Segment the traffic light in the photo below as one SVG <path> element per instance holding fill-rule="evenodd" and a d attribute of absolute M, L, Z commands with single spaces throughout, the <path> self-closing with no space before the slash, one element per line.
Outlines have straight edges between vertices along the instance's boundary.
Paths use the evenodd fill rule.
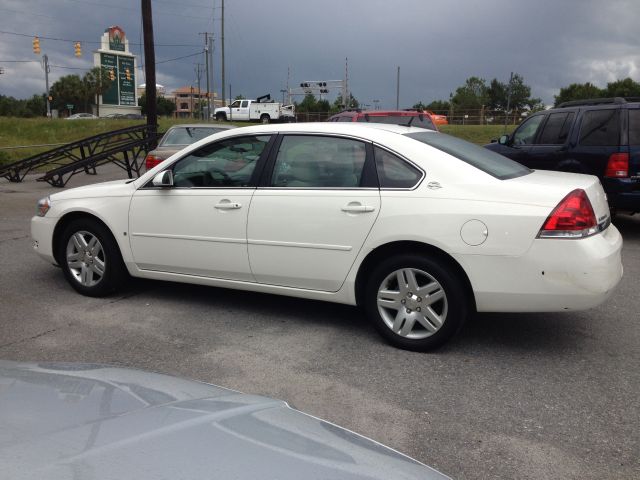
<path fill-rule="evenodd" d="M 112 67 L 109 71 L 109 77 L 111 81 L 114 81 L 115 79 L 115 73 L 113 68 Z"/>
<path fill-rule="evenodd" d="M 130 81 L 131 80 L 131 76 L 129 68 L 126 68 L 125 71 L 125 75 L 126 79 Z"/>
<path fill-rule="evenodd" d="M 320 90 L 320 94 L 328 94 L 329 92 L 329 90 L 325 88 L 321 89 Z"/>
<path fill-rule="evenodd" d="M 82 55 L 81 44 L 80 42 L 75 42 L 74 45 L 75 56 L 78 57 L 79 57 Z"/>
<path fill-rule="evenodd" d="M 39 38 L 36 36 L 35 36 L 32 42 L 33 48 L 33 53 L 35 54 L 39 54 L 41 53 L 40 42 Z"/>
<path fill-rule="evenodd" d="M 326 82 L 317 82 L 317 85 L 320 87 L 326 87 Z"/>

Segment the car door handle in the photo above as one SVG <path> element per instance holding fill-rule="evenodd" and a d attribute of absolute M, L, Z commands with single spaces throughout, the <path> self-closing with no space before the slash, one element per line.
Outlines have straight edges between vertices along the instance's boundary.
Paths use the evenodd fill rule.
<path fill-rule="evenodd" d="M 362 205 L 352 205 L 350 204 L 345 206 L 340 209 L 344 212 L 351 213 L 356 213 L 373 212 L 376 208 L 372 206 Z"/>
<path fill-rule="evenodd" d="M 241 204 L 236 202 L 222 201 L 214 206 L 216 209 L 225 210 L 239 209 L 243 206 Z"/>

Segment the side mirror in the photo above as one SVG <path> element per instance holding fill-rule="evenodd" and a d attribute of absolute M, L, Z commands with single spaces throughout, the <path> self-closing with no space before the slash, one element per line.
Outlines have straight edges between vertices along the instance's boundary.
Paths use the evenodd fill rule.
<path fill-rule="evenodd" d="M 509 141 L 509 136 L 507 135 L 503 135 L 498 139 L 498 143 L 502 145 L 507 145 Z"/>
<path fill-rule="evenodd" d="M 152 185 L 158 187 L 171 187 L 174 185 L 172 171 L 170 170 L 164 170 L 155 175 L 152 181 Z"/>

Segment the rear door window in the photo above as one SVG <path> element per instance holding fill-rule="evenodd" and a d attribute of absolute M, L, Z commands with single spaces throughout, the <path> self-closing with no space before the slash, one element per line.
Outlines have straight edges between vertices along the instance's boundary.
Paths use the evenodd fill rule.
<path fill-rule="evenodd" d="M 629 145 L 640 145 L 640 109 L 629 109 Z"/>
<path fill-rule="evenodd" d="M 281 188 L 356 188 L 361 186 L 366 157 L 366 147 L 364 142 L 343 138 L 323 136 L 289 135 L 283 138 L 278 151 L 272 177 L 271 186 Z"/>
<path fill-rule="evenodd" d="M 565 113 L 556 113 L 550 114 L 536 143 L 546 145 L 561 145 L 566 142 L 575 114 L 572 112 L 567 112 Z"/>
<path fill-rule="evenodd" d="M 584 113 L 581 126 L 579 144 L 585 146 L 615 146 L 620 144 L 620 120 L 619 109 L 604 109 L 602 110 L 592 110 Z"/>

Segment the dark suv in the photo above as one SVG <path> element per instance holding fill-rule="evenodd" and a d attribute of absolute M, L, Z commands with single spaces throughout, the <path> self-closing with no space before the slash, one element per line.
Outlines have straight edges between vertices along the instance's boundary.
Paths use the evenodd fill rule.
<path fill-rule="evenodd" d="M 640 99 L 617 98 L 586 100 L 561 103 L 558 107 L 531 115 L 510 135 L 503 135 L 498 141 L 485 146 L 487 148 L 519 162 L 533 169 L 562 171 L 589 174 L 599 177 L 607 194 L 611 208 L 636 212 L 640 212 Z"/>

